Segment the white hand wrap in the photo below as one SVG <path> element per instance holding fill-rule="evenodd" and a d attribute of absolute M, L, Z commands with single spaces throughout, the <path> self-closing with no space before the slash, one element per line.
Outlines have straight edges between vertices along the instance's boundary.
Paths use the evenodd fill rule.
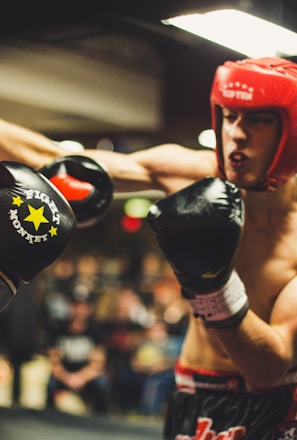
<path fill-rule="evenodd" d="M 244 285 L 236 271 L 233 271 L 227 284 L 221 289 L 217 291 L 205 294 L 199 294 L 199 292 L 195 298 L 188 299 L 195 315 L 200 316 L 205 322 L 205 326 L 218 327 L 231 327 L 237 325 L 244 317 L 248 309 L 248 298 L 246 294 Z"/>

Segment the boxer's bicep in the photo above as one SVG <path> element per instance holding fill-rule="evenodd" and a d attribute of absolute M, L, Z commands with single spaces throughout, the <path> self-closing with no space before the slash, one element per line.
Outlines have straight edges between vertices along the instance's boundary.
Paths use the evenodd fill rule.
<path fill-rule="evenodd" d="M 284 350 L 284 354 L 293 366 L 297 365 L 297 277 L 294 277 L 282 290 L 275 301 L 270 318 L 270 324 L 279 335 L 282 338 Z"/>

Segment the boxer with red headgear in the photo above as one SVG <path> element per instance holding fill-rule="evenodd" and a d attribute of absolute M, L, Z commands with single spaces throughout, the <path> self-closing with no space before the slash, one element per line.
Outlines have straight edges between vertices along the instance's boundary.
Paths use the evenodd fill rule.
<path fill-rule="evenodd" d="M 212 123 L 217 136 L 217 150 L 198 150 L 174 144 L 161 145 L 127 154 L 96 150 L 84 150 L 81 154 L 104 164 L 113 183 L 114 191 L 161 190 L 166 197 L 152 205 L 147 219 L 156 236 L 159 247 L 170 264 L 181 286 L 181 293 L 189 304 L 189 323 L 176 369 L 176 390 L 169 403 L 164 433 L 165 440 L 224 439 L 267 440 L 296 437 L 297 389 L 297 245 L 297 155 L 294 148 L 297 143 L 297 65 L 287 60 L 278 58 L 264 58 L 257 60 L 244 60 L 237 62 L 228 62 L 216 69 L 211 94 Z M 24 145 L 24 161 L 38 169 L 63 155 L 50 140 L 3 122 L 0 128 L 5 135 L 0 138 L 0 158 L 12 160 L 17 151 L 14 145 Z"/>
<path fill-rule="evenodd" d="M 213 128 L 217 136 L 217 152 L 220 169 L 224 175 L 224 164 L 220 129 L 222 122 L 222 108 L 226 107 L 238 111 L 274 111 L 280 116 L 282 124 L 282 133 L 274 159 L 262 180 L 256 188 L 261 190 L 272 189 L 280 185 L 296 174 L 297 168 L 296 142 L 297 132 L 297 64 L 280 58 L 262 58 L 255 60 L 248 59 L 236 62 L 228 61 L 217 69 L 213 83 L 211 94 L 211 105 Z"/>

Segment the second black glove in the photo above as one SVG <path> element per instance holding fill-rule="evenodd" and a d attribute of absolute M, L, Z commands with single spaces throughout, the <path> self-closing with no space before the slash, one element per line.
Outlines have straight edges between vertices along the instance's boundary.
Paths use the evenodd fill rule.
<path fill-rule="evenodd" d="M 156 233 L 159 246 L 173 269 L 182 287 L 184 296 L 190 301 L 196 315 L 203 317 L 207 325 L 227 327 L 234 325 L 240 321 L 247 311 L 248 303 L 244 287 L 233 267 L 234 261 L 241 238 L 244 220 L 244 207 L 240 191 L 235 185 L 218 178 L 205 178 L 162 200 L 151 207 L 148 216 L 149 223 Z"/>

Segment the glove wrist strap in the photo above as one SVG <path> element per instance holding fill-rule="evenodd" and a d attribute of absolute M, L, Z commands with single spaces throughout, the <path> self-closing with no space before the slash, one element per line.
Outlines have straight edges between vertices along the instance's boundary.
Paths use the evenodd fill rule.
<path fill-rule="evenodd" d="M 189 302 L 195 315 L 201 317 L 204 321 L 205 325 L 211 327 L 226 328 L 236 326 L 243 318 L 247 312 L 248 308 L 248 298 L 246 294 L 244 285 L 236 271 L 233 271 L 227 284 L 221 289 L 217 291 L 205 294 L 199 294 L 199 292 L 195 292 L 195 297 L 193 296 L 193 292 L 191 288 L 191 298 L 189 298 L 189 293 L 188 289 L 184 289 Z"/>

